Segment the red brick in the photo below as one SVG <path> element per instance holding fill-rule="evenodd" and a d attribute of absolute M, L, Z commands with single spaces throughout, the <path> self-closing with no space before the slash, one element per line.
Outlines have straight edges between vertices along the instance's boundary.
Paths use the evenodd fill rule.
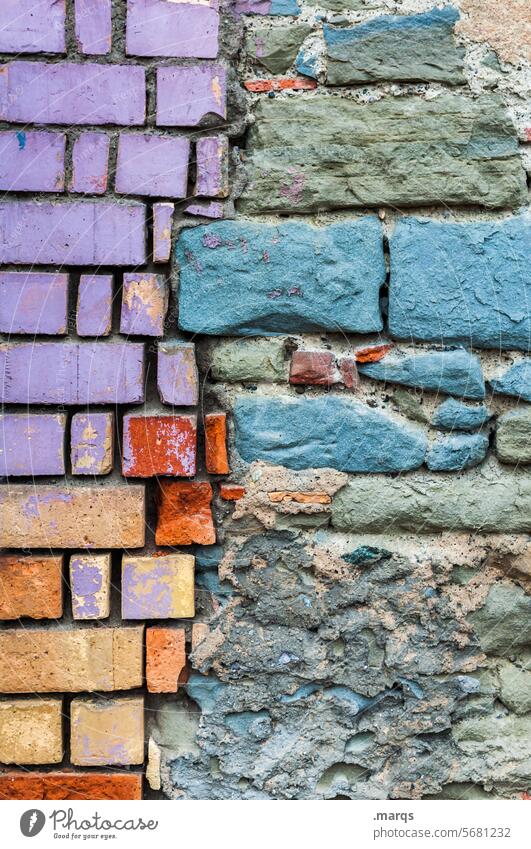
<path fill-rule="evenodd" d="M 357 389 L 359 382 L 359 378 L 355 357 L 342 357 L 338 363 L 339 369 L 342 381 L 346 388 L 353 390 Z"/>
<path fill-rule="evenodd" d="M 0 557 L 0 620 L 11 620 L 26 616 L 35 619 L 46 618 L 50 619 L 61 618 L 63 610 L 62 585 L 62 556 L 41 556 L 4 555 Z"/>
<path fill-rule="evenodd" d="M 286 90 L 290 89 L 295 90 L 309 90 L 314 89 L 318 86 L 316 81 L 303 78 L 283 78 L 281 79 L 269 80 L 263 79 L 244 81 L 244 87 L 249 91 L 255 93 Z"/>
<path fill-rule="evenodd" d="M 148 691 L 154 693 L 177 693 L 180 678 L 186 666 L 185 630 L 181 629 L 152 627 L 146 630 L 146 678 Z"/>
<path fill-rule="evenodd" d="M 335 383 L 339 382 L 339 375 L 335 363 L 335 358 L 333 353 L 325 351 L 295 351 L 292 357 L 290 375 L 289 380 L 291 384 L 320 385 L 329 386 Z"/>
<path fill-rule="evenodd" d="M 11 800 L 140 800 L 142 796 L 142 775 L 133 773 L 122 774 L 116 773 L 109 774 L 92 772 L 84 773 L 55 772 L 43 773 L 34 773 L 8 772 L 0 775 L 0 799 Z"/>
<path fill-rule="evenodd" d="M 196 415 L 162 415 L 158 416 L 126 415 L 124 418 L 122 472 L 125 477 L 149 477 L 160 475 L 191 477 L 196 473 Z"/>
<path fill-rule="evenodd" d="M 208 545 L 215 543 L 216 538 L 211 509 L 212 493 L 212 488 L 209 483 L 195 482 L 184 482 L 160 481 L 158 499 L 158 516 L 156 532 L 156 545 L 188 545 L 195 543 Z"/>
<path fill-rule="evenodd" d="M 227 452 L 227 434 L 226 413 L 212 413 L 205 416 L 205 437 L 206 459 L 206 466 L 208 474 L 228 474 L 230 470 L 229 468 Z"/>

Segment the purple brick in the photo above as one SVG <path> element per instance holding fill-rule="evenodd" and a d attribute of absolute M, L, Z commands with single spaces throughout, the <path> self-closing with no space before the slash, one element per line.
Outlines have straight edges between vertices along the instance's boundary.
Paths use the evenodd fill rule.
<path fill-rule="evenodd" d="M 81 125 L 85 124 L 96 125 L 111 123 L 126 126 L 143 124 L 145 119 L 145 70 L 141 67 L 84 63 L 80 64 L 63 62 L 53 64 L 42 62 L 13 61 L 0 67 L 0 120 L 22 123 Z"/>
<path fill-rule="evenodd" d="M 0 272 L 0 332 L 4 333 L 64 335 L 67 330 L 68 274 L 21 272 Z"/>
<path fill-rule="evenodd" d="M 69 190 L 74 193 L 103 194 L 107 191 L 108 171 L 108 165 L 110 142 L 108 135 L 101 133 L 83 133 L 74 143 L 72 157 L 72 176 L 69 186 Z"/>
<path fill-rule="evenodd" d="M 75 35 L 79 51 L 83 54 L 90 55 L 105 55 L 109 53 L 111 48 L 112 26 L 112 0 L 75 0 Z"/>
<path fill-rule="evenodd" d="M 64 134 L 44 132 L 28 132 L 21 130 L 0 132 L 0 191 L 41 191 L 60 192 L 64 190 L 64 165 L 66 140 Z"/>
<path fill-rule="evenodd" d="M 166 342 L 159 344 L 157 362 L 157 383 L 160 399 L 165 404 L 175 406 L 194 406 L 198 404 L 199 390 L 199 381 L 195 353 L 195 347 L 194 343 Z"/>
<path fill-rule="evenodd" d="M 79 336 L 105 336 L 110 334 L 112 319 L 113 285 L 113 275 L 81 275 L 79 285 L 77 307 L 77 332 Z"/>
<path fill-rule="evenodd" d="M 65 0 L 1 0 L 0 27 L 0 52 L 17 54 L 42 52 L 55 53 L 63 53 L 65 49 Z"/>
<path fill-rule="evenodd" d="M 211 136 L 198 139 L 196 147 L 197 176 L 194 194 L 197 196 L 226 197 L 228 193 L 228 139 L 224 136 Z"/>
<path fill-rule="evenodd" d="M 71 426 L 71 455 L 72 475 L 104 475 L 112 472 L 114 444 L 113 413 L 78 413 L 73 416 Z"/>
<path fill-rule="evenodd" d="M 155 263 L 166 263 L 170 260 L 171 248 L 172 225 L 175 206 L 171 203 L 157 203 L 153 205 L 153 259 Z"/>
<path fill-rule="evenodd" d="M 122 562 L 122 619 L 193 618 L 195 613 L 194 604 L 194 573 L 195 561 L 192 555 L 173 553 L 158 557 L 123 555 Z"/>
<path fill-rule="evenodd" d="M 145 262 L 145 205 L 133 203 L 127 204 L 82 202 L 62 203 L 43 203 L 14 201 L 0 203 L 0 263 L 27 264 L 110 265 L 138 265 Z"/>
<path fill-rule="evenodd" d="M 226 72 L 222 66 L 162 67 L 157 70 L 157 126 L 196 126 L 208 114 L 212 114 L 222 119 L 226 119 Z"/>
<path fill-rule="evenodd" d="M 212 219 L 220 219 L 224 217 L 225 208 L 223 204 L 219 202 L 213 201 L 208 203 L 193 203 L 188 205 L 184 210 L 185 213 L 190 215 L 206 217 Z"/>
<path fill-rule="evenodd" d="M 65 474 L 64 449 L 64 442 L 66 423 L 66 414 L 45 414 L 37 415 L 26 413 L 0 415 L 0 476 L 27 476 L 60 475 Z"/>
<path fill-rule="evenodd" d="M 70 560 L 70 582 L 72 598 L 72 612 L 74 620 L 87 620 L 108 618 L 110 610 L 111 574 L 111 559 L 110 554 L 94 554 L 86 553 L 72 556 Z"/>
<path fill-rule="evenodd" d="M 85 404 L 138 403 L 144 400 L 144 352 L 142 344 L 122 343 L 66 343 L 45 342 L 33 344 L 22 344 L 5 343 L 0 345 L 0 403 L 41 404 Z"/>
<path fill-rule="evenodd" d="M 156 337 L 164 336 L 164 325 L 168 304 L 168 290 L 165 278 L 161 275 L 157 275 L 146 272 L 125 274 L 123 280 L 122 305 L 121 311 L 120 332 L 127 335 L 144 335 Z"/>
<path fill-rule="evenodd" d="M 126 48 L 128 55 L 145 56 L 157 56 L 187 58 L 216 58 L 218 51 L 219 15 L 216 2 L 205 4 L 174 2 L 174 0 L 128 0 L 127 9 Z"/>
<path fill-rule="evenodd" d="M 190 140 L 180 137 L 167 137 L 138 134 L 128 134 L 120 136 L 118 155 L 116 182 L 116 191 L 121 194 L 132 194 L 150 196 L 164 196 L 174 198 L 185 198 L 187 193 L 188 164 L 190 152 Z"/>

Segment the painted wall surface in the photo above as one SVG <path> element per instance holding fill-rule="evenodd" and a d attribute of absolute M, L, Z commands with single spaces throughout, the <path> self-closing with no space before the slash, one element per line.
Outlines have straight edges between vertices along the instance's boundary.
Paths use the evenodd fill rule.
<path fill-rule="evenodd" d="M 0 26 L 0 798 L 171 799 L 521 799 L 531 794 L 531 219 L 528 187 L 531 164 L 529 9 L 519 0 L 77 0 L 3 0 Z"/>

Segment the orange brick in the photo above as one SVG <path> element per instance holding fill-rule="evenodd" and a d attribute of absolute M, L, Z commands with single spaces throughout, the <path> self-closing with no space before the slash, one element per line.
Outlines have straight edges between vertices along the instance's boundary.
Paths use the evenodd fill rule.
<path fill-rule="evenodd" d="M 123 429 L 123 447 L 122 474 L 127 477 L 150 477 L 158 475 L 193 477 L 196 471 L 197 419 L 192 415 L 140 415 L 133 414 L 124 416 Z"/>
<path fill-rule="evenodd" d="M 157 693 L 175 693 L 178 689 L 179 679 L 186 665 L 185 630 L 181 629 L 151 627 L 146 630 L 146 676 L 148 692 Z"/>
<path fill-rule="evenodd" d="M 12 772 L 0 774 L 0 799 L 7 800 L 101 800 L 140 800 L 142 796 L 142 775 L 133 773 L 121 774 L 116 773 L 108 774 L 92 772 L 84 773 L 55 772 L 43 773 L 25 773 Z"/>
<path fill-rule="evenodd" d="M 0 620 L 11 620 L 26 616 L 34 619 L 49 618 L 53 619 L 61 617 L 63 612 L 62 581 L 62 557 L 46 556 L 30 556 L 2 555 L 0 559 Z"/>
<path fill-rule="evenodd" d="M 356 350 L 354 354 L 356 361 L 360 363 L 367 363 L 378 362 L 395 346 L 391 343 L 385 344 L 370 346 Z"/>
<path fill-rule="evenodd" d="M 239 500 L 245 496 L 246 492 L 245 488 L 242 486 L 230 484 L 221 484 L 220 489 L 220 495 L 223 501 L 235 501 Z"/>
<path fill-rule="evenodd" d="M 206 469 L 209 474 L 229 474 L 229 467 L 227 453 L 227 434 L 226 413 L 212 413 L 205 416 Z"/>
<path fill-rule="evenodd" d="M 194 543 L 209 545 L 215 543 L 216 539 L 215 531 L 211 509 L 212 493 L 212 488 L 209 483 L 195 482 L 178 482 L 161 480 L 159 484 L 158 503 L 158 515 L 156 531 L 156 545 L 188 545 Z"/>
<path fill-rule="evenodd" d="M 317 88 L 317 82 L 313 80 L 302 78 L 280 78 L 282 79 L 270 80 L 261 79 L 245 81 L 244 85 L 247 90 L 254 93 L 288 90 L 309 90 Z"/>

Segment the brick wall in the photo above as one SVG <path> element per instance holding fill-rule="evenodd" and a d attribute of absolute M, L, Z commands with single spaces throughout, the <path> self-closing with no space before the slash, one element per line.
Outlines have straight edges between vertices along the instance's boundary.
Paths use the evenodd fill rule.
<path fill-rule="evenodd" d="M 165 0 L 4 0 L 0 20 L 0 397 L 0 797 L 7 798 L 416 798 L 525 798 L 530 786 L 531 658 L 531 499 L 530 224 L 528 201 L 531 71 L 523 29 L 529 16 L 517 0 L 505 0 L 501 16 L 486 15 L 476 1 L 303 0 L 178 2 Z"/>

